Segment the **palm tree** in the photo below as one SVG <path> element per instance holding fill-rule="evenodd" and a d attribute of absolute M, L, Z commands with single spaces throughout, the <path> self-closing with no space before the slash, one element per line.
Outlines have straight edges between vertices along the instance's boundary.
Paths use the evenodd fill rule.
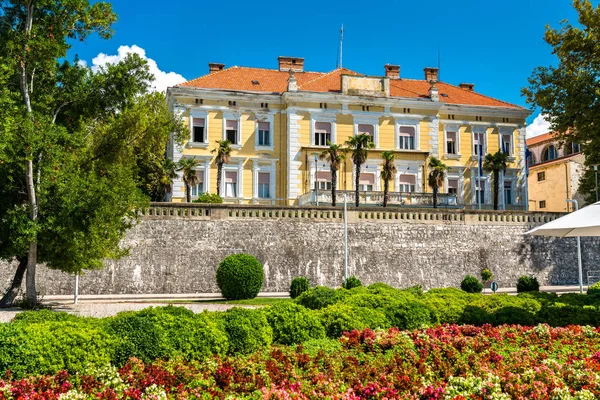
<path fill-rule="evenodd" d="M 428 165 L 430 170 L 428 178 L 428 182 L 429 186 L 433 189 L 433 207 L 437 209 L 437 197 L 439 189 L 443 184 L 445 172 L 448 168 L 442 161 L 435 157 L 431 157 Z"/>
<path fill-rule="evenodd" d="M 355 203 L 358 208 L 359 205 L 359 186 L 361 165 L 366 161 L 367 157 L 367 149 L 374 148 L 375 144 L 374 144 L 370 135 L 365 133 L 350 137 L 346 143 L 352 151 L 352 160 L 355 166 L 356 173 L 355 176 Z"/>
<path fill-rule="evenodd" d="M 329 148 L 323 151 L 319 156 L 320 159 L 324 159 L 328 161 L 330 166 L 331 180 L 332 206 L 336 206 L 337 173 L 340 167 L 341 163 L 345 158 L 346 149 L 342 148 L 338 145 L 327 141 Z"/>
<path fill-rule="evenodd" d="M 505 172 L 507 167 L 508 159 L 508 154 L 502 151 L 498 151 L 494 154 L 487 154 L 484 160 L 483 165 L 484 170 L 488 171 L 493 173 L 494 188 L 493 195 L 493 204 L 494 210 L 498 210 L 498 201 L 500 186 L 499 176 L 501 171 Z"/>
<path fill-rule="evenodd" d="M 191 202 L 191 187 L 196 185 L 199 180 L 195 168 L 198 164 L 195 158 L 182 158 L 178 164 L 178 170 L 182 171 L 186 194 L 186 200 L 188 203 Z"/>
<path fill-rule="evenodd" d="M 172 187 L 173 181 L 177 176 L 177 172 L 178 165 L 170 159 L 166 158 L 163 163 L 160 167 L 159 176 L 159 186 L 163 200 L 166 200 L 166 195 L 172 191 Z"/>
<path fill-rule="evenodd" d="M 222 173 L 222 169 L 223 165 L 230 162 L 231 158 L 231 151 L 232 153 L 231 142 L 228 140 L 218 140 L 215 142 L 219 145 L 215 149 L 211 150 L 211 153 L 216 153 L 216 162 L 218 170 L 217 173 L 217 195 L 221 196 L 220 195 L 221 183 Z"/>
<path fill-rule="evenodd" d="M 384 181 L 384 192 L 383 207 L 387 207 L 388 200 L 389 194 L 389 182 L 394 176 L 397 170 L 394 162 L 395 156 L 393 151 L 384 151 L 382 154 L 382 160 L 383 158 L 381 176 Z"/>

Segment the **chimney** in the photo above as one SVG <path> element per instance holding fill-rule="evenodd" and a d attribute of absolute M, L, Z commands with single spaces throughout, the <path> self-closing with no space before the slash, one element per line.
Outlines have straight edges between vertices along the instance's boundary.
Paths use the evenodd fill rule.
<path fill-rule="evenodd" d="M 426 67 L 425 69 L 424 67 L 425 80 L 428 82 L 434 81 L 437 82 L 438 80 L 438 68 Z"/>
<path fill-rule="evenodd" d="M 289 70 L 290 74 L 289 76 L 288 81 L 287 91 L 297 91 L 297 81 L 294 75 L 294 71 Z"/>
<path fill-rule="evenodd" d="M 278 59 L 279 67 L 279 71 L 287 71 L 302 72 L 304 68 L 304 58 L 292 57 L 283 56 L 279 56 Z"/>
<path fill-rule="evenodd" d="M 208 64 L 209 68 L 209 73 L 211 73 L 223 70 L 225 66 L 225 64 L 217 63 L 210 63 Z"/>
<path fill-rule="evenodd" d="M 400 67 L 401 66 L 397 65 L 386 64 L 384 67 L 385 71 L 385 76 L 391 79 L 399 79 L 400 77 Z"/>
<path fill-rule="evenodd" d="M 430 80 L 430 84 L 431 84 L 429 91 L 429 96 L 432 101 L 437 102 L 439 101 L 439 92 L 437 87 L 436 86 L 436 81 L 432 80 Z"/>
<path fill-rule="evenodd" d="M 461 88 L 469 91 L 474 92 L 474 84 L 470 83 L 460 83 L 459 86 Z"/>

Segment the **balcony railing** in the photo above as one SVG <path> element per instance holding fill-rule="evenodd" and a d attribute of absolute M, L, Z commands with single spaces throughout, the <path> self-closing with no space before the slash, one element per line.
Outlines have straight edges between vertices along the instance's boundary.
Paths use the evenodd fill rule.
<path fill-rule="evenodd" d="M 427 193 L 395 192 L 389 192 L 388 205 L 420 208 L 425 207 L 433 207 L 433 193 Z M 331 190 L 320 190 L 317 192 L 313 191 L 301 195 L 298 199 L 300 206 L 311 205 L 331 205 L 332 201 Z M 359 191 L 359 199 L 361 205 L 378 206 L 383 204 L 384 194 L 380 191 Z M 439 193 L 437 196 L 437 206 L 443 208 L 462 208 L 463 204 L 459 204 L 458 199 L 456 194 Z M 344 195 L 347 195 L 347 202 L 351 205 L 355 203 L 355 191 L 350 191 L 338 190 L 336 193 L 336 201 L 338 205 L 343 204 Z"/>

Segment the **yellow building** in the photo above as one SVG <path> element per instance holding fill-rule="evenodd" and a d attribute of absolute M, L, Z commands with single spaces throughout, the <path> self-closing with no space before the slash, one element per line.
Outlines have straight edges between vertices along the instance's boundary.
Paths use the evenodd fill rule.
<path fill-rule="evenodd" d="M 578 193 L 579 181 L 584 171 L 585 156 L 580 152 L 580 146 L 575 143 L 561 145 L 551 132 L 546 134 L 531 138 L 526 141 L 529 152 L 528 158 L 529 172 L 528 182 L 529 194 L 529 210 L 534 211 L 563 212 L 571 212 L 574 208 L 572 204 L 567 203 L 567 199 L 577 199 L 581 207 L 583 203 L 583 196 Z"/>
<path fill-rule="evenodd" d="M 209 74 L 168 89 L 167 98 L 172 111 L 182 116 L 190 128 L 190 138 L 183 147 L 170 142 L 167 153 L 175 162 L 184 157 L 194 157 L 198 162 L 199 185 L 192 190 L 193 197 L 202 192 L 216 193 L 217 169 L 212 151 L 216 140 L 229 139 L 234 149 L 230 163 L 224 166 L 220 192 L 226 202 L 257 204 L 304 204 L 318 201 L 327 204 L 331 178 L 328 163 L 315 157 L 326 148 L 326 141 L 342 145 L 352 134 L 369 133 L 375 144 L 361 170 L 359 188 L 364 194 L 363 203 L 380 203 L 383 184 L 380 174 L 382 151 L 391 150 L 396 154 L 397 174 L 390 183 L 391 204 L 423 205 L 431 202 L 431 190 L 427 184 L 427 160 L 431 155 L 440 158 L 449 168 L 442 192 L 451 194 L 439 200 L 445 205 L 478 208 L 477 192 L 483 208 L 489 208 L 492 201 L 490 173 L 484 172 L 479 178 L 477 153 L 481 143 L 483 155 L 505 148 L 510 154 L 510 164 L 502 179 L 501 208 L 524 208 L 526 203 L 525 153 L 525 119 L 529 114 L 528 110 L 475 92 L 473 84 L 452 85 L 438 81 L 438 68 L 425 68 L 423 80 L 400 78 L 400 66 L 384 65 L 384 76 L 367 76 L 342 68 L 325 73 L 304 71 L 304 58 L 278 57 L 279 69 L 236 67 L 225 68 L 223 64 L 209 63 Z M 348 158 L 338 173 L 338 190 L 354 191 L 354 167 Z M 174 182 L 171 201 L 183 201 L 184 185 L 180 178 Z"/>

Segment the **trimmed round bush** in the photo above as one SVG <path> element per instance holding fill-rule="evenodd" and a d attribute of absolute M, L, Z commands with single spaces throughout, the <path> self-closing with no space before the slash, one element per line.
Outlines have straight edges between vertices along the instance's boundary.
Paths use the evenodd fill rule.
<path fill-rule="evenodd" d="M 335 339 L 341 337 L 344 332 L 349 332 L 353 330 L 361 330 L 367 328 L 375 329 L 380 328 L 384 329 L 390 326 L 390 322 L 382 312 L 376 310 L 342 304 L 335 304 L 318 311 L 317 314 L 326 331 L 327 337 Z"/>
<path fill-rule="evenodd" d="M 273 342 L 285 345 L 291 345 L 303 342 L 312 339 L 320 339 L 325 338 L 325 331 L 320 321 L 306 308 L 294 303 L 282 302 L 272 306 L 265 312 L 269 323 L 273 331 Z"/>
<path fill-rule="evenodd" d="M 483 285 L 481 284 L 477 278 L 471 275 L 466 275 L 462 282 L 461 283 L 461 289 L 466 292 L 469 293 L 481 293 L 483 289 Z"/>
<path fill-rule="evenodd" d="M 149 363 L 160 357 L 164 356 L 165 352 L 163 344 L 161 340 L 161 333 L 150 317 L 134 312 L 121 312 L 115 316 L 107 319 L 105 327 L 107 332 L 111 335 L 121 339 L 115 350 L 112 361 L 114 365 L 123 365 L 129 358 L 133 357 L 138 358 L 145 363 Z"/>
<path fill-rule="evenodd" d="M 295 299 L 295 302 L 311 310 L 321 309 L 339 302 L 343 296 L 340 292 L 330 288 L 322 286 L 318 286 L 308 290 Z"/>
<path fill-rule="evenodd" d="M 354 276 L 350 276 L 342 283 L 342 287 L 346 289 L 350 289 L 363 286 L 360 280 Z"/>
<path fill-rule="evenodd" d="M 406 302 L 396 302 L 391 304 L 383 310 L 385 314 L 392 326 L 402 330 L 410 330 L 423 328 L 431 325 L 437 323 L 437 318 L 436 314 L 420 301 L 410 301 Z"/>
<path fill-rule="evenodd" d="M 293 279 L 291 283 L 289 292 L 292 299 L 296 299 L 300 295 L 310 289 L 310 281 L 305 277 L 301 276 Z"/>
<path fill-rule="evenodd" d="M 264 276 L 263 268 L 259 261 L 253 256 L 246 254 L 234 254 L 225 258 L 220 264 L 217 270 L 216 275 L 217 283 L 223 296 L 227 299 L 233 300 L 242 299 L 251 299 L 256 297 L 262 287 Z"/>
<path fill-rule="evenodd" d="M 535 292 L 539 291 L 539 283 L 536 277 L 532 276 L 521 276 L 518 281 L 517 284 L 517 291 L 518 293 L 529 292 Z"/>
<path fill-rule="evenodd" d="M 229 352 L 232 354 L 248 354 L 264 348 L 270 345 L 273 339 L 273 333 L 263 310 L 255 310 L 236 307 L 225 312 L 223 319 L 224 327 L 229 339 Z"/>

